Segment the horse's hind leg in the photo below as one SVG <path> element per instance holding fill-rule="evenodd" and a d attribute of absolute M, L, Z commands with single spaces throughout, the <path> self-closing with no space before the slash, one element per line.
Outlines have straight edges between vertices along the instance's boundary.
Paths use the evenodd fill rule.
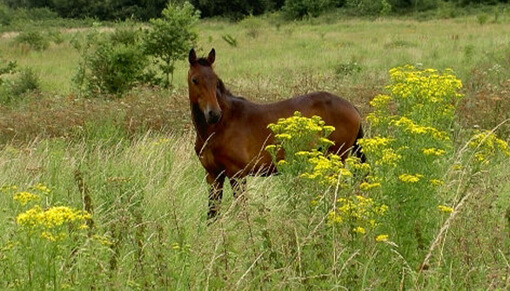
<path fill-rule="evenodd" d="M 235 200 L 235 204 L 240 205 L 243 210 L 245 210 L 246 206 L 246 195 L 245 197 L 246 191 L 246 178 L 231 178 L 229 179 Z"/>
<path fill-rule="evenodd" d="M 246 178 L 231 178 L 229 179 L 233 193 L 234 198 L 238 198 L 243 199 L 244 195 L 246 191 Z"/>
<path fill-rule="evenodd" d="M 209 173 L 207 176 L 207 181 L 210 186 L 209 194 L 208 213 L 207 215 L 208 219 L 214 219 L 218 215 L 221 201 L 223 193 L 223 184 L 226 176 L 222 173 L 218 175 L 214 176 Z"/>

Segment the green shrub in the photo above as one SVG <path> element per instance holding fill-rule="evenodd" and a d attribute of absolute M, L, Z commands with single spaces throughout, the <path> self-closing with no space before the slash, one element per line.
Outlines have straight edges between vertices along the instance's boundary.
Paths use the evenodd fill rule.
<path fill-rule="evenodd" d="M 18 45 L 25 45 L 32 49 L 39 51 L 43 51 L 49 47 L 49 42 L 48 38 L 39 32 L 34 30 L 28 30 L 30 31 L 25 31 L 21 32 L 18 36 L 15 37 L 14 42 Z"/>
<path fill-rule="evenodd" d="M 87 62 L 91 73 L 89 80 L 89 88 L 92 92 L 117 94 L 121 94 L 131 88 L 137 80 L 146 64 L 145 57 L 141 52 L 138 47 L 122 44 L 118 45 L 108 42 L 99 45 L 92 55 L 88 58 Z"/>
<path fill-rule="evenodd" d="M 30 68 L 24 68 L 19 72 L 17 76 L 12 83 L 12 87 L 11 91 L 14 96 L 20 96 L 25 93 L 31 91 L 39 90 L 40 86 L 39 75 Z"/>
<path fill-rule="evenodd" d="M 17 66 L 15 62 L 10 62 L 5 65 L 0 66 L 0 103 L 5 104 L 9 104 L 17 98 L 28 92 L 38 90 L 40 89 L 39 76 L 30 68 L 24 68 L 18 71 L 15 66 Z"/>
<path fill-rule="evenodd" d="M 84 44 L 75 44 L 75 46 L 82 51 L 82 61 L 77 74 L 74 80 L 79 88 L 89 95 L 100 94 L 113 94 L 120 96 L 125 92 L 137 84 L 145 75 L 145 69 L 148 65 L 148 58 L 144 55 L 140 40 L 140 34 L 138 30 L 134 29 L 123 29 L 110 34 L 101 35 L 96 32 L 92 32 L 88 35 Z"/>

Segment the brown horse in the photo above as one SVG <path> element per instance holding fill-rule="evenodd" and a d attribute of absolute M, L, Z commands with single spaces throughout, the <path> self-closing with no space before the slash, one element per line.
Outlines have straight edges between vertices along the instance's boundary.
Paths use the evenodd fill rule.
<path fill-rule="evenodd" d="M 212 66 L 215 60 L 215 49 L 211 50 L 207 58 L 197 58 L 195 51 L 191 49 L 189 53 L 189 67 L 188 76 L 189 98 L 193 123 L 196 131 L 195 151 L 207 173 L 207 181 L 210 185 L 208 218 L 213 218 L 217 215 L 222 195 L 222 190 L 225 177 L 229 178 L 235 197 L 244 191 L 246 176 L 252 174 L 270 174 L 275 171 L 270 154 L 264 150 L 266 145 L 273 143 L 273 135 L 267 126 L 271 123 L 276 123 L 278 119 L 292 116 L 295 111 L 300 111 L 303 116 L 310 117 L 316 115 L 322 117 L 326 124 L 334 126 L 335 130 L 329 137 L 335 144 L 328 150 L 341 154 L 344 159 L 350 150 L 364 161 L 364 157 L 355 141 L 363 136 L 360 114 L 352 104 L 341 98 L 326 92 L 316 92 L 269 104 L 257 104 L 231 94 L 213 70 Z"/>

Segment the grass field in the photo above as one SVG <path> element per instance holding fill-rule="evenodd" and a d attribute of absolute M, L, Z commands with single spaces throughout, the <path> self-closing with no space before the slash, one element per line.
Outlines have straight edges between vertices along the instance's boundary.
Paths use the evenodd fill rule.
<path fill-rule="evenodd" d="M 266 178 L 250 177 L 246 202 L 233 200 L 229 186 L 225 191 L 221 218 L 210 226 L 206 219 L 208 189 L 203 170 L 193 152 L 194 135 L 189 118 L 184 61 L 177 65 L 174 90 L 138 87 L 122 98 L 82 98 L 71 85 L 80 57 L 70 43 L 84 31 L 63 31 L 63 42 L 38 53 L 12 44 L 12 37 L 0 38 L 1 58 L 32 68 L 40 75 L 42 92 L 30 94 L 11 104 L 0 106 L 0 187 L 0 231 L 1 289 L 18 289 L 209 290 L 504 290 L 510 288 L 510 164 L 507 156 L 498 155 L 497 141 L 490 146 L 483 139 L 470 150 L 470 139 L 476 128 L 495 130 L 501 140 L 509 142 L 510 36 L 509 15 L 501 15 L 497 22 L 479 23 L 476 17 L 425 21 L 398 19 L 324 19 L 287 23 L 273 17 L 249 18 L 236 24 L 210 20 L 199 23 L 199 53 L 205 55 L 213 46 L 217 51 L 216 71 L 234 93 L 263 103 L 315 90 L 327 90 L 351 100 L 365 116 L 377 109 L 368 104 L 379 93 L 389 94 L 385 88 L 391 82 L 388 70 L 408 63 L 422 68 L 451 69 L 462 82 L 464 98 L 458 103 L 455 120 L 445 129 L 451 138 L 445 155 L 429 164 L 409 158 L 402 167 L 411 174 L 432 169 L 443 185 L 432 188 L 423 184 L 403 185 L 390 180 L 400 169 L 377 168 L 373 154 L 373 172 L 386 173 L 388 186 L 367 194 L 356 188 L 339 191 L 301 183 L 298 178 L 285 175 Z M 329 221 L 331 211 L 337 211 L 337 195 L 352 196 L 353 192 L 388 204 L 388 212 L 377 229 L 390 237 L 378 239 L 377 232 L 357 233 Z M 399 133 L 397 128 L 380 128 L 367 119 L 364 123 L 369 138 Z M 401 192 L 416 195 L 394 203 Z M 477 163 L 475 157 L 483 152 L 488 163 Z M 423 112 L 423 119 L 434 117 L 434 112 Z M 227 43 L 224 38 L 237 40 L 237 47 Z M 81 210 L 92 213 L 89 219 Z"/>

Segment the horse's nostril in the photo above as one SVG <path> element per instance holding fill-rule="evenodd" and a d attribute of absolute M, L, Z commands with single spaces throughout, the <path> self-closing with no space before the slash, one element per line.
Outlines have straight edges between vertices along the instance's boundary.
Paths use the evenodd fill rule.
<path fill-rule="evenodd" d="M 221 116 L 221 114 L 222 113 L 211 110 L 207 112 L 207 122 L 211 124 L 216 123 L 218 122 Z"/>

